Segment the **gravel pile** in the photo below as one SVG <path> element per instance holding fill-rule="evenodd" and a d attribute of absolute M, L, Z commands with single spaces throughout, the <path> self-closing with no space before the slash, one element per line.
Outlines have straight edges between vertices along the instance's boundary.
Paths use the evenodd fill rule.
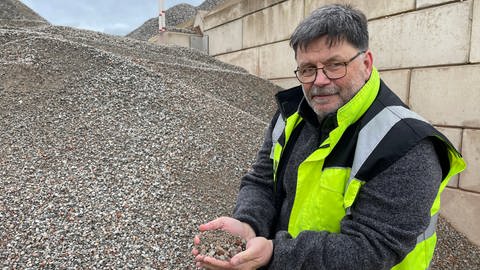
<path fill-rule="evenodd" d="M 191 5 L 183 3 L 184 4 L 179 4 L 172 7 L 167 10 L 166 11 L 166 22 L 167 26 L 175 26 L 184 22 L 195 16 L 197 11 L 195 7 Z"/>
<path fill-rule="evenodd" d="M 147 41 L 152 37 L 158 34 L 159 33 L 158 22 L 158 17 L 156 17 L 148 20 L 139 27 L 126 35 L 126 37 L 127 37 L 139 40 Z M 187 28 L 179 28 L 174 26 L 170 26 L 166 25 L 166 30 L 170 32 L 175 32 L 191 34 L 196 34 L 196 33 L 193 29 Z"/>
<path fill-rule="evenodd" d="M 40 22 L 47 23 L 47 21 L 21 2 L 14 0 L 0 0 L 0 21 L 3 20 L 11 21 L 12 20 L 24 20 Z"/>
<path fill-rule="evenodd" d="M 198 225 L 215 217 L 229 214 L 233 207 L 240 178 L 248 168 L 262 139 L 263 133 L 274 107 L 272 95 L 279 89 L 268 82 L 250 75 L 242 69 L 223 63 L 197 51 L 175 46 L 159 46 L 136 40 L 41 23 L 21 23 L 17 20 L 0 20 L 0 195 L 0 265 L 1 269 L 74 268 L 124 268 L 195 269 L 190 252 Z M 478 269 L 479 250 L 450 227 L 440 226 L 440 241 L 436 269 Z"/>
<path fill-rule="evenodd" d="M 435 270 L 480 270 L 480 248 L 472 243 L 463 235 L 457 231 L 450 225 L 446 219 L 440 217 L 437 226 L 437 236 L 438 238 L 436 250 L 430 269 Z"/>
<path fill-rule="evenodd" d="M 167 31 L 175 32 L 188 33 L 196 33 L 193 29 L 184 28 L 180 28 L 174 27 L 189 20 L 195 16 L 198 10 L 210 10 L 221 4 L 227 0 L 206 0 L 201 4 L 197 7 L 195 7 L 185 3 L 176 5 L 166 10 L 166 19 Z M 132 38 L 146 41 L 158 33 L 158 17 L 155 17 L 148 20 L 139 27 L 134 30 L 125 36 Z"/>
<path fill-rule="evenodd" d="M 207 0 L 205 1 L 197 7 L 197 10 L 205 10 L 209 11 L 212 10 L 218 6 L 226 2 L 228 0 Z"/>
<path fill-rule="evenodd" d="M 222 214 L 229 214 L 233 206 L 239 179 L 253 159 L 273 106 L 272 94 L 278 89 L 266 81 L 253 77 L 240 68 L 225 64 L 197 51 L 176 47 L 162 47 L 135 40 L 105 35 L 96 32 L 44 25 L 20 28 L 14 23 L 0 28 L 0 144 L 0 268 L 128 268 L 193 269 L 192 241 L 199 224 Z"/>

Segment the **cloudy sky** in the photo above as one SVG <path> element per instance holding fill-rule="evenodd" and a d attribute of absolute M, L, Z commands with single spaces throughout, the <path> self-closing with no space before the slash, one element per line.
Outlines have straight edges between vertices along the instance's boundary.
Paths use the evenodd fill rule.
<path fill-rule="evenodd" d="M 125 35 L 137 28 L 149 19 L 158 16 L 159 6 L 159 0 L 60 0 L 20 0 L 25 4 L 51 23 L 55 25 L 71 26 L 77 28 L 93 30 L 116 35 Z M 204 0 L 165 0 L 165 9 L 181 3 L 187 3 L 193 6 L 197 6 L 204 2 Z"/>

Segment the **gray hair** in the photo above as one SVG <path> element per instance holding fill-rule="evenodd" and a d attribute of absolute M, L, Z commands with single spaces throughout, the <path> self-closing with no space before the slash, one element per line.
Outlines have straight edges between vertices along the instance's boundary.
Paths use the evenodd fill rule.
<path fill-rule="evenodd" d="M 297 48 L 304 50 L 311 42 L 323 36 L 327 35 L 327 41 L 330 47 L 334 46 L 340 42 L 346 41 L 360 50 L 367 50 L 369 37 L 366 16 L 360 10 L 356 9 L 349 5 L 343 5 L 336 4 L 325 6 L 315 10 L 297 26 L 290 39 L 290 46 L 294 49 L 296 58 Z"/>

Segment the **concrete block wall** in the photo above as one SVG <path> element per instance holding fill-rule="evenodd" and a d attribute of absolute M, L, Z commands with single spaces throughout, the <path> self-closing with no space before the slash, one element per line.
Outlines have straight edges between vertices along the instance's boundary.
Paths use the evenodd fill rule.
<path fill-rule="evenodd" d="M 384 81 L 414 110 L 427 119 L 446 135 L 461 152 L 468 164 L 468 168 L 458 176 L 451 180 L 442 198 L 442 215 L 450 221 L 454 227 L 464 234 L 474 243 L 480 246 L 480 235 L 477 224 L 480 224 L 480 104 L 480 40 L 480 0 L 404 0 L 400 1 L 380 0 L 341 0 L 342 3 L 349 3 L 364 11 L 369 20 L 370 46 L 374 56 L 374 64 L 379 70 Z M 332 0 L 231 0 L 218 9 L 207 14 L 205 18 L 205 33 L 209 36 L 210 54 L 221 60 L 244 68 L 250 73 L 269 80 L 285 88 L 299 85 L 292 72 L 296 67 L 293 52 L 289 46 L 289 37 L 298 23 L 314 9 L 323 5 L 340 2 Z"/>

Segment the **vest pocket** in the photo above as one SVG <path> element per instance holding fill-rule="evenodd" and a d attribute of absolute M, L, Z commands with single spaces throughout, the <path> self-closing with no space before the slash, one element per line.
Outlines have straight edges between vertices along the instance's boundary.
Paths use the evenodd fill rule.
<path fill-rule="evenodd" d="M 318 165 L 306 163 L 301 164 L 299 170 L 296 195 L 290 219 L 289 228 L 289 232 L 295 236 L 300 232 L 304 230 L 311 230 L 318 231 L 325 230 L 331 232 L 340 232 L 340 220 L 345 216 L 344 199 L 344 195 L 345 185 L 348 180 L 350 172 L 350 168 L 327 168 L 323 171 L 318 170 Z"/>

